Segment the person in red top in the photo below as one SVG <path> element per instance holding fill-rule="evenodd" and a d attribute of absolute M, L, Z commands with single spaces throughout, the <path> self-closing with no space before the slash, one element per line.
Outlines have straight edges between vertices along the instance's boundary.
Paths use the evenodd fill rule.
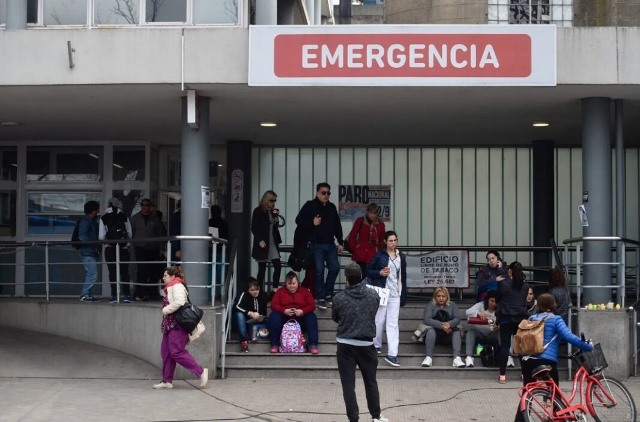
<path fill-rule="evenodd" d="M 378 218 L 378 207 L 376 203 L 371 203 L 366 207 L 366 216 L 357 218 L 348 237 L 347 242 L 352 253 L 352 260 L 359 265 L 363 276 L 366 274 L 366 267 L 368 263 L 374 255 L 385 247 L 384 235 L 386 230 L 384 222 Z"/>
<path fill-rule="evenodd" d="M 269 334 L 271 346 L 270 353 L 278 353 L 278 349 L 283 325 L 290 319 L 294 319 L 298 321 L 303 331 L 308 333 L 309 351 L 314 355 L 319 353 L 318 348 L 318 329 L 317 318 L 314 312 L 316 307 L 313 296 L 309 290 L 300 286 L 299 278 L 295 272 L 291 271 L 285 276 L 285 288 L 281 288 L 277 290 L 272 299 L 271 306 L 272 311 L 269 317 Z"/>

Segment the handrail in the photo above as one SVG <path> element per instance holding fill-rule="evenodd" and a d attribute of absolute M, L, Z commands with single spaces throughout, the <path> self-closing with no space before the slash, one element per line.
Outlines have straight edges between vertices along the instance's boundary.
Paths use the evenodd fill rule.
<path fill-rule="evenodd" d="M 226 345 L 230 335 L 232 327 L 233 306 L 236 294 L 237 286 L 236 280 L 237 268 L 237 245 L 233 242 L 230 255 L 230 260 L 232 271 L 229 271 L 222 287 L 226 287 L 227 297 L 225 298 L 222 294 L 222 300 L 226 302 L 226 304 L 223 308 L 223 317 L 221 318 L 220 355 L 220 360 L 221 378 L 224 379 L 226 372 Z"/>
<path fill-rule="evenodd" d="M 570 244 L 577 243 L 583 241 L 588 241 L 592 240 L 597 241 L 623 241 L 623 242 L 635 245 L 640 246 L 640 241 L 638 241 L 622 237 L 614 236 L 584 236 L 582 237 L 572 238 L 564 240 L 562 244 Z"/>

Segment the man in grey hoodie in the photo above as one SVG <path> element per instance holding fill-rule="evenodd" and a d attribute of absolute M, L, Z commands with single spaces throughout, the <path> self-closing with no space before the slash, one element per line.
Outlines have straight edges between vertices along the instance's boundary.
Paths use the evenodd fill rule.
<path fill-rule="evenodd" d="M 377 353 L 373 345 L 373 339 L 376 333 L 375 326 L 375 318 L 379 305 L 379 297 L 375 290 L 368 288 L 363 280 L 360 267 L 354 263 L 345 268 L 347 288 L 334 297 L 332 311 L 332 319 L 338 323 L 336 336 L 337 346 L 337 361 L 348 419 L 352 422 L 359 420 L 359 410 L 355 390 L 355 378 L 356 364 L 360 369 L 364 383 L 368 408 L 374 422 L 384 422 L 389 420 L 380 414 L 380 399 L 376 375 L 378 363 Z"/>

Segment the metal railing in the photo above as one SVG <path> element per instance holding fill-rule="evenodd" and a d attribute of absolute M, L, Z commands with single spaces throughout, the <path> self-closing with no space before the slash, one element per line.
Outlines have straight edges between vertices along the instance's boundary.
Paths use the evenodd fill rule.
<path fill-rule="evenodd" d="M 192 283 L 188 288 L 209 289 L 211 293 L 209 299 L 211 306 L 215 306 L 217 294 L 224 296 L 225 292 L 225 277 L 229 263 L 226 262 L 227 240 L 211 236 L 173 236 L 167 237 L 140 239 L 128 239 L 127 243 L 131 244 L 153 242 L 161 242 L 165 244 L 163 261 L 142 261 L 134 259 L 125 262 L 129 264 L 160 264 L 164 263 L 168 266 L 172 265 L 193 264 L 205 265 L 211 267 L 211 275 L 207 283 L 197 285 Z M 6 242 L 0 245 L 0 253 L 23 253 L 31 249 L 44 249 L 44 258 L 42 262 L 28 262 L 23 263 L 9 262 L 0 262 L 0 267 L 6 266 L 15 267 L 33 267 L 44 266 L 44 280 L 31 280 L 25 283 L 30 286 L 39 285 L 44 285 L 44 295 L 38 294 L 28 294 L 32 297 L 45 297 L 46 301 L 50 301 L 52 297 L 66 297 L 70 295 L 52 295 L 51 290 L 52 285 L 81 285 L 81 282 L 61 281 L 52 281 L 52 267 L 79 266 L 83 264 L 76 261 L 51 260 L 51 249 L 65 249 L 72 253 L 71 245 L 95 245 L 101 249 L 104 245 L 115 244 L 116 250 L 116 256 L 115 261 L 104 261 L 104 253 L 96 264 L 115 264 L 116 272 L 116 281 L 117 301 L 120 301 L 120 296 L 122 281 L 120 270 L 121 256 L 122 241 L 111 240 L 85 242 L 58 241 L 26 242 L 20 243 L 14 242 L 10 243 Z M 171 241 L 210 241 L 211 255 L 208 261 L 187 261 L 172 259 L 172 246 Z M 132 281 L 128 284 L 135 286 L 150 286 L 158 288 L 162 286 L 161 279 L 156 283 L 145 284 Z M 15 286 L 16 283 L 3 280 L 0 286 Z M 111 281 L 103 280 L 102 282 L 111 284 Z"/>
<path fill-rule="evenodd" d="M 625 238 L 614 236 L 590 236 L 567 239 L 563 241 L 564 247 L 564 255 L 566 260 L 570 257 L 571 245 L 575 246 L 575 261 L 564 262 L 564 264 L 568 271 L 574 270 L 576 284 L 571 284 L 577 288 L 577 307 L 580 308 L 582 290 L 594 288 L 611 289 L 616 289 L 617 301 L 623 309 L 625 306 L 627 288 L 634 286 L 636 294 L 635 302 L 637 302 L 639 298 L 640 271 L 638 271 L 638 265 L 640 257 L 640 242 Z M 582 247 L 584 242 L 615 242 L 617 259 L 616 261 L 589 262 L 583 262 Z M 583 272 L 585 266 L 608 266 L 616 269 L 615 276 L 616 280 L 616 284 L 583 285 L 582 280 Z M 626 261 L 627 245 L 632 245 L 635 252 L 635 259 L 636 265 L 632 266 L 635 270 L 635 283 L 627 284 L 627 279 L 626 272 L 627 268 Z"/>

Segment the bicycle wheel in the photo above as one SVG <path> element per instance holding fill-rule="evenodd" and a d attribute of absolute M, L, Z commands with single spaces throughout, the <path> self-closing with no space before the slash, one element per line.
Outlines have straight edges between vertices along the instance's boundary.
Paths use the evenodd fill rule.
<path fill-rule="evenodd" d="M 525 404 L 525 408 L 522 415 L 525 422 L 547 422 L 554 419 L 553 418 L 554 413 L 566 407 L 558 397 L 554 397 L 552 402 L 552 394 L 549 390 L 542 388 L 535 388 L 528 392 Z"/>
<path fill-rule="evenodd" d="M 602 377 L 598 379 L 599 383 L 593 383 L 587 392 L 588 406 L 596 422 L 635 422 L 637 415 L 636 405 L 629 391 L 621 382 L 613 378 L 608 378 Z"/>

